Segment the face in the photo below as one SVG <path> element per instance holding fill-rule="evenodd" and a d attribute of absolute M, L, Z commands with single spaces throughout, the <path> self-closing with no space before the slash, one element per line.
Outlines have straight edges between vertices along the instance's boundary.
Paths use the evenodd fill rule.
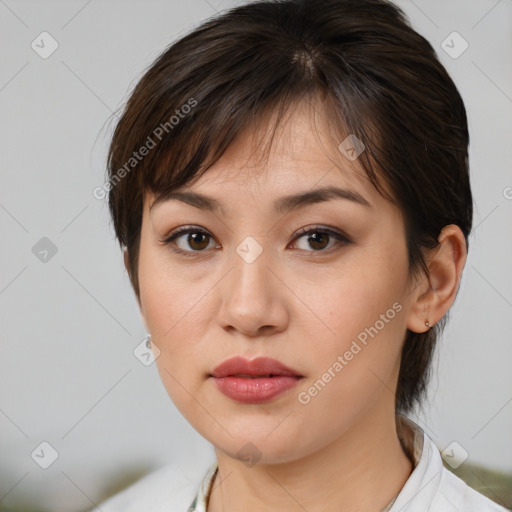
<path fill-rule="evenodd" d="M 139 261 L 140 305 L 145 324 L 161 354 L 155 359 L 163 382 L 172 400 L 191 425 L 217 448 L 237 459 L 248 441 L 256 447 L 263 462 L 291 461 L 320 450 L 349 430 L 372 410 L 393 410 L 401 347 L 405 336 L 411 301 L 404 223 L 399 210 L 377 192 L 359 167 L 333 146 L 317 121 L 313 127 L 309 111 L 300 108 L 276 136 L 270 157 L 263 163 L 252 160 L 253 142 L 250 133 L 244 133 L 203 177 L 180 191 L 201 194 L 217 202 L 219 209 L 174 198 L 153 204 L 154 195 L 145 195 Z M 212 375 L 218 365 L 235 355 L 250 360 L 264 356 L 280 361 L 300 377 L 283 377 L 274 396 L 254 394 L 248 403 L 223 393 Z M 283 198 L 330 187 L 346 191 L 322 201 L 284 202 Z M 244 382 L 253 390 L 256 379 L 232 378 L 223 385 L 232 389 Z M 175 233 L 181 227 L 191 231 Z M 258 389 L 268 386 L 269 378 Z"/>

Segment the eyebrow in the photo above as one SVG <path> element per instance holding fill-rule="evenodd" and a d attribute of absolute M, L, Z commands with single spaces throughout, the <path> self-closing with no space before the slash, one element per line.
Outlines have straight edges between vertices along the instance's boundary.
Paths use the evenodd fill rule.
<path fill-rule="evenodd" d="M 274 201 L 274 208 L 276 212 L 282 214 L 298 209 L 307 205 L 328 201 L 334 199 L 342 199 L 351 201 L 369 208 L 371 208 L 371 204 L 361 195 L 355 191 L 329 186 L 282 197 Z M 150 210 L 159 203 L 171 200 L 177 200 L 185 203 L 200 209 L 217 212 L 222 212 L 222 203 L 215 199 L 206 195 L 194 192 L 187 192 L 173 191 L 169 193 L 159 196 L 150 207 Z"/>

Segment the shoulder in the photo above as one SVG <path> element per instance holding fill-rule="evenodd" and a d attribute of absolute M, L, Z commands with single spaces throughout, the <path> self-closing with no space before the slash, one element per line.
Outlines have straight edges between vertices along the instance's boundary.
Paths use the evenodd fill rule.
<path fill-rule="evenodd" d="M 213 462 L 209 459 L 193 465 L 182 466 L 176 463 L 166 465 L 150 473 L 119 493 L 99 504 L 97 508 L 105 512 L 145 512 L 162 512 L 172 510 L 187 510 L 191 504 L 206 473 Z"/>
<path fill-rule="evenodd" d="M 432 510 L 475 512 L 506 512 L 507 509 L 480 493 L 468 485 L 461 479 L 444 467 L 443 466 L 438 491 L 433 502 Z"/>

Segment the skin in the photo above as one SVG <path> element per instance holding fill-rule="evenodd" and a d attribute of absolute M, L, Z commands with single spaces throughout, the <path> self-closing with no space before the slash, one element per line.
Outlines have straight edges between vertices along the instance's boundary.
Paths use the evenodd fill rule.
<path fill-rule="evenodd" d="M 355 162 L 348 161 L 331 143 L 321 122 L 311 123 L 313 113 L 300 105 L 276 136 L 270 157 L 263 163 L 252 158 L 253 133 L 243 132 L 211 170 L 185 189 L 214 197 L 223 204 L 222 211 L 210 212 L 176 200 L 166 200 L 150 209 L 155 197 L 147 191 L 145 195 L 139 260 L 140 310 L 146 326 L 160 352 L 156 362 L 161 378 L 174 404 L 197 431 L 214 445 L 219 466 L 207 512 L 235 511 L 380 511 L 401 489 L 413 469 L 398 440 L 395 422 L 395 396 L 402 345 L 408 328 L 420 333 L 441 319 L 455 298 L 467 254 L 463 234 L 457 226 L 449 225 L 441 232 L 439 247 L 427 254 L 431 275 L 414 278 L 409 275 L 404 225 L 400 210 L 377 192 Z M 305 376 L 295 388 L 265 404 L 241 404 L 223 395 L 208 376 L 218 364 L 237 354 L 249 359 L 261 356 L 276 358 Z M 397 302 L 402 308 L 306 405 L 297 400 L 300 393 L 308 390 L 366 328 L 372 326 Z M 279 197 L 329 185 L 356 191 L 370 203 L 370 208 L 345 199 L 332 199 L 278 215 L 273 209 L 273 201 Z M 173 246 L 194 254 L 186 258 L 161 241 L 178 227 L 188 225 L 208 232 L 212 237 L 194 245 L 186 233 Z M 297 238 L 297 230 L 319 226 L 346 233 L 351 243 L 340 243 L 328 236 L 315 245 L 307 234 Z M 263 252 L 249 264 L 235 250 L 248 235 L 256 239 Z M 255 466 L 245 463 L 237 452 L 249 441 L 260 458 Z"/>

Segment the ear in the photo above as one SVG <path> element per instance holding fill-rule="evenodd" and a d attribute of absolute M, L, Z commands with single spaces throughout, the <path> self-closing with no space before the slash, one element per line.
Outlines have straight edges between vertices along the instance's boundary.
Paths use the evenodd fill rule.
<path fill-rule="evenodd" d="M 407 326 L 409 330 L 419 333 L 427 331 L 430 327 L 424 325 L 427 320 L 432 327 L 442 319 L 453 303 L 458 291 L 463 269 L 465 265 L 467 254 L 467 249 L 464 236 L 460 228 L 451 223 L 443 228 L 438 238 L 439 245 L 427 255 L 427 262 L 430 273 L 429 277 L 424 275 L 416 284 Z"/>

